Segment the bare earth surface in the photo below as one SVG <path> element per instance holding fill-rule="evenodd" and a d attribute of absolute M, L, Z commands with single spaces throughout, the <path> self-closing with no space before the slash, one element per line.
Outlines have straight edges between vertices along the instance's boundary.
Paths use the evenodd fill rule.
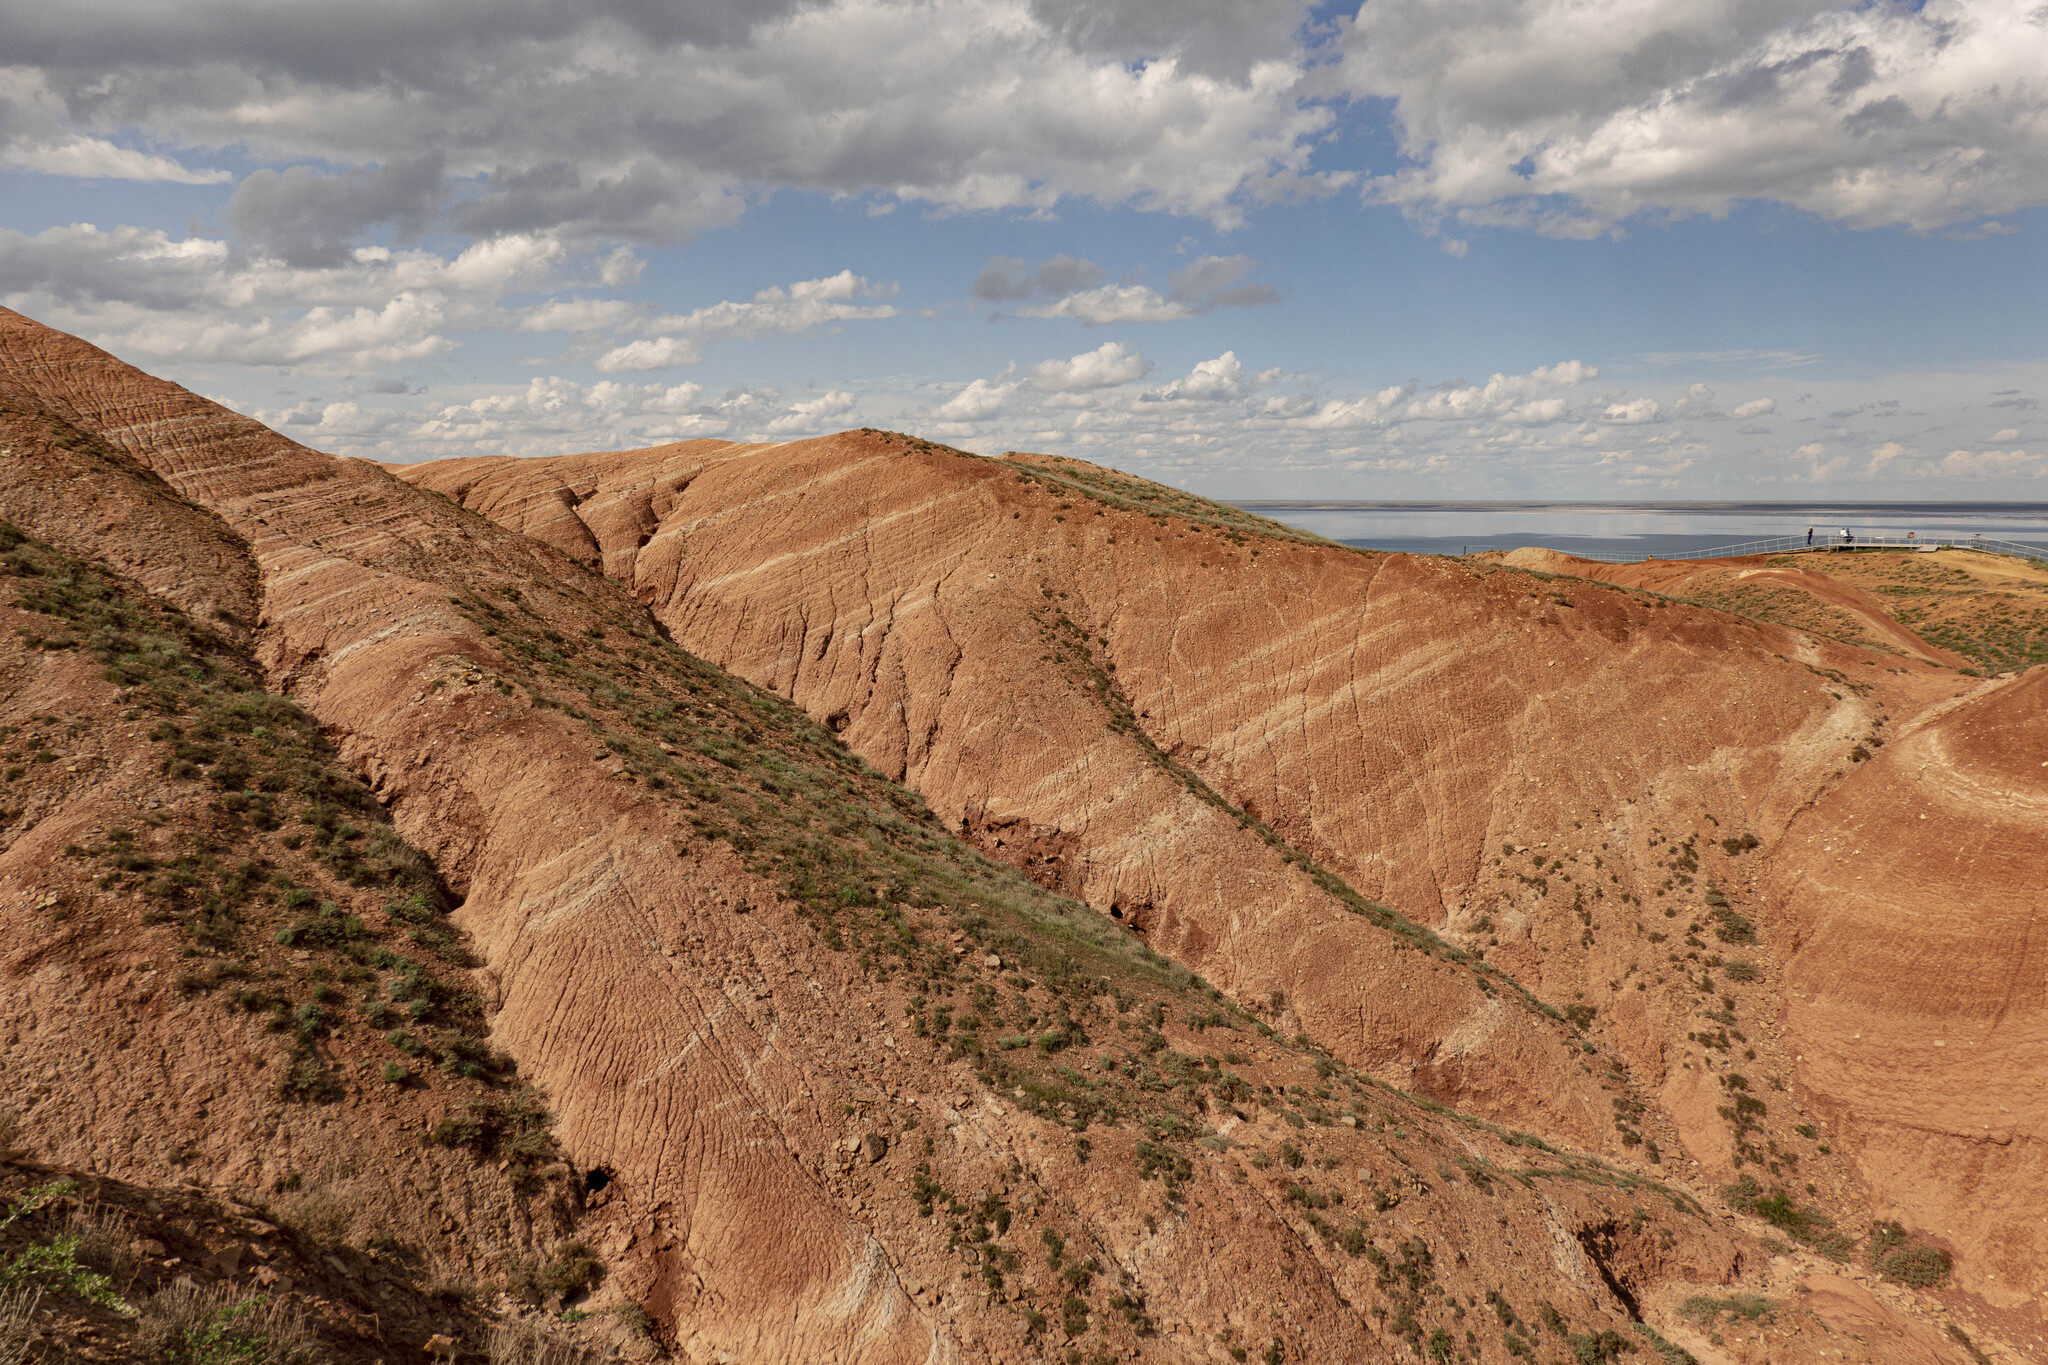
<path fill-rule="evenodd" d="M 198 1192 L 216 1242 L 258 1197 L 338 1248 L 306 1311 L 349 1349 L 415 1359 L 435 1302 L 466 1353 L 512 1315 L 579 1351 L 706 1360 L 1444 1359 L 2023 1360 L 2042 1357 L 2044 980 L 2036 946 L 2048 781 L 2040 676 L 1962 678 L 1938 649 L 1892 636 L 1858 644 L 1617 584 L 1326 547 L 1072 461 L 977 458 L 890 434 L 389 470 L 320 455 L 17 315 L 0 313 L 1 514 L 17 529 L 4 686 L 10 762 L 0 904 L 22 953 L 0 964 L 6 1103 L 18 1112 L 9 1200 L 50 1171 Z M 410 1269 L 380 1318 L 372 1252 L 438 1261 L 473 1287 L 442 1300 Z M 87 1356 L 120 1325 L 78 1308 L 41 1346 Z M 138 1065 L 77 1065 L 84 1037 L 117 1033 Z M 237 731 L 233 697 L 299 707 Z M 253 693 L 180 672 L 202 654 Z M 350 782 L 369 804 L 320 823 Z M 146 621 L 187 653 L 138 646 Z M 241 1263 L 200 1278 L 255 1289 Z"/>

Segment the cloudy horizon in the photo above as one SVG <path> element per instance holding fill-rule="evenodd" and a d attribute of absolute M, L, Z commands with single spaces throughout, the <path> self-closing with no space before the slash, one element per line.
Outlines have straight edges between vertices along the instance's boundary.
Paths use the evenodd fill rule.
<path fill-rule="evenodd" d="M 214 0 L 165 13 L 132 0 L 0 13 L 0 301 L 333 452 L 393 461 L 600 449 L 699 437 L 775 441 L 862 425 L 907 430 L 971 450 L 1069 453 L 1222 497 L 2048 500 L 2045 226 L 2048 220 L 2048 10 L 1982 0 L 1848 6 L 1755 0 L 1645 7 L 1608 0 L 1370 0 L 1362 6 L 1289 1 L 787 0 L 666 7 L 643 0 L 323 6 Z"/>

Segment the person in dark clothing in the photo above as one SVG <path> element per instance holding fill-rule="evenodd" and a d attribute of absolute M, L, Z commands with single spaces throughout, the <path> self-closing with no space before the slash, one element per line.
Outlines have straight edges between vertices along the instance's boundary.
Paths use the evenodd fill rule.
<path fill-rule="evenodd" d="M 1813 542 L 1813 527 L 1809 526 L 1806 533 L 1806 545 L 1810 548 Z"/>

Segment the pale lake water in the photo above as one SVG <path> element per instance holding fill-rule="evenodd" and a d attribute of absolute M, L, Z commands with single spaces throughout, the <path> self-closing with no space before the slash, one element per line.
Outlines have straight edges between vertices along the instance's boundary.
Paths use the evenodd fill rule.
<path fill-rule="evenodd" d="M 2048 555 L 2048 504 L 1709 504 L 1393 503 L 1289 501 L 1239 503 L 1246 510 L 1346 544 L 1382 550 L 1449 555 L 1534 545 L 1601 559 L 1665 557 L 1777 537 L 1802 537 L 1811 525 L 1818 543 L 1851 530 L 1860 543 L 1880 538 L 1967 539 L 1973 536 L 2022 544 Z"/>

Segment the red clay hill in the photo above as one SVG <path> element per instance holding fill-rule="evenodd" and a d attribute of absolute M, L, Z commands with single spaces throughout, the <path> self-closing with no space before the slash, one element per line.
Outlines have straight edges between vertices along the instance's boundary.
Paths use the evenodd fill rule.
<path fill-rule="evenodd" d="M 1989 679 L 1627 586 L 1494 565 L 1357 553 L 1097 467 L 1041 457 L 980 458 L 892 434 L 388 469 L 319 454 L 19 315 L 0 312 L 6 823 L 0 830 L 0 1080 L 10 1112 L 0 1257 L 59 1244 L 67 1216 L 130 1220 L 128 1313 L 51 1271 L 29 1333 L 81 1355 L 140 1351 L 195 1313 L 179 1274 L 222 1303 L 282 1299 L 330 1355 L 417 1360 L 435 1326 L 478 1360 L 537 1350 L 710 1360 L 2025 1360 L 2041 1353 L 2044 1026 L 2039 915 L 2048 786 L 2039 672 Z M 174 1254 L 161 1210 L 190 1208 L 205 1264 Z"/>

